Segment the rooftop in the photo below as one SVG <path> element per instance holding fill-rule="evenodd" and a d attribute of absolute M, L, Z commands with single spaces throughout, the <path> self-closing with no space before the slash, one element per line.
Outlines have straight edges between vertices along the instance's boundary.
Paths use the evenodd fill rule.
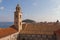
<path fill-rule="evenodd" d="M 17 30 L 13 28 L 9 27 L 11 28 L 1 28 L 0 31 L 0 38 L 3 37 L 7 36 L 16 32 L 17 32 Z M 13 27 L 13 26 L 12 25 L 12 27 Z"/>
<path fill-rule="evenodd" d="M 25 29 L 21 30 L 20 34 L 45 34 L 50 35 L 55 33 L 53 32 L 57 30 L 60 29 L 60 24 L 56 25 L 57 24 L 45 24 L 35 23 L 37 24 L 33 23 L 35 24 L 31 23 L 33 24 L 29 23 L 31 24 L 25 24 L 25 26 L 23 28 Z"/>
<path fill-rule="evenodd" d="M 55 31 L 58 32 L 58 31 L 56 31 L 56 30 L 60 29 L 60 28 L 60 24 L 55 25 L 57 24 L 49 24 L 51 23 L 47 24 L 43 23 L 42 24 L 38 23 L 26 23 L 25 25 L 24 23 L 22 27 L 24 28 L 20 31 L 20 34 L 43 34 L 50 35 L 54 34 L 54 30 Z M 8 28 L 0 28 L 0 38 L 13 34 L 17 32 L 18 32 L 15 28 L 14 30 L 14 25 L 13 25 Z M 60 34 L 60 30 L 59 31 Z"/>

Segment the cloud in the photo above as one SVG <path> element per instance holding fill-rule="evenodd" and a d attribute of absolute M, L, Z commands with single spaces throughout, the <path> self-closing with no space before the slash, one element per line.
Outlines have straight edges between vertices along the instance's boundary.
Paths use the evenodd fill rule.
<path fill-rule="evenodd" d="M 56 6 L 51 10 L 55 13 L 60 13 L 60 0 L 52 0 L 50 1 L 54 2 L 54 6 Z"/>
<path fill-rule="evenodd" d="M 3 0 L 0 0 L 0 4 L 2 1 Z"/>
<path fill-rule="evenodd" d="M 31 0 L 32 2 L 32 4 L 33 6 L 37 6 L 39 0 Z"/>
<path fill-rule="evenodd" d="M 58 6 L 53 10 L 57 13 L 60 13 L 60 5 Z"/>
<path fill-rule="evenodd" d="M 60 5 L 60 0 L 52 0 L 50 1 L 57 5 Z"/>
<path fill-rule="evenodd" d="M 6 8 L 2 6 L 1 8 L 0 6 L 0 10 L 4 10 Z"/>
<path fill-rule="evenodd" d="M 14 21 L 13 18 L 9 17 L 10 16 L 5 16 L 1 15 L 0 18 L 1 19 L 0 22 L 13 22 Z"/>
<path fill-rule="evenodd" d="M 50 2 L 53 2 L 52 5 L 53 6 L 52 9 L 47 10 L 46 14 L 47 12 L 47 15 L 49 15 L 50 20 L 54 20 L 53 21 L 58 19 L 59 20 L 60 20 L 59 16 L 60 18 L 60 0 L 53 0 Z"/>
<path fill-rule="evenodd" d="M 35 2 L 31 5 L 36 6 L 37 6 L 37 3 Z"/>

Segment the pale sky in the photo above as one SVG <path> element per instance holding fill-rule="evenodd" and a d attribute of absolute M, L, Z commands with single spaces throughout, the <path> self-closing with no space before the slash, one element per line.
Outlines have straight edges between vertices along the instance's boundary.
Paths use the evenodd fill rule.
<path fill-rule="evenodd" d="M 0 0 L 0 22 L 13 22 L 14 20 L 14 13 L 16 5 L 17 4 L 19 3 L 22 9 L 23 15 L 22 14 L 23 19 L 30 19 L 34 20 L 38 22 L 39 21 L 46 21 L 51 22 L 52 21 L 53 22 L 57 20 L 60 20 L 60 0 Z"/>

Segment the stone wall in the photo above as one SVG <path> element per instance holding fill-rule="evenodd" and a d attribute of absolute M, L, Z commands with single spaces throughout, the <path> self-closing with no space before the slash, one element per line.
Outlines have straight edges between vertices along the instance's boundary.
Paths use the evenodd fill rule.
<path fill-rule="evenodd" d="M 18 32 L 13 34 L 0 38 L 0 40 L 17 40 L 18 35 L 19 33 Z"/>
<path fill-rule="evenodd" d="M 55 37 L 55 35 L 51 35 L 39 34 L 41 35 L 37 34 L 39 35 L 34 34 L 36 35 L 32 34 L 34 35 L 26 35 L 22 34 L 24 35 L 21 34 L 20 36 L 20 40 L 56 40 Z"/>
<path fill-rule="evenodd" d="M 57 40 L 60 40 L 60 35 L 57 34 L 56 37 Z"/>

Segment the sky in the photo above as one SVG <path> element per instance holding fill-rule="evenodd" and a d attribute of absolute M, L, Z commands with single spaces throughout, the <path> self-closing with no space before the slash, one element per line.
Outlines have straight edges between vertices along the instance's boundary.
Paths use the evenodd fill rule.
<path fill-rule="evenodd" d="M 38 22 L 42 22 L 40 21 L 45 22 L 43 21 L 51 22 L 55 22 L 56 20 L 60 20 L 60 0 L 0 0 L 0 22 L 13 22 L 14 20 L 14 14 L 15 8 L 17 4 L 21 4 L 20 5 L 22 11 L 22 15 L 23 13 L 22 17 L 23 21 L 25 19 L 30 19 L 34 20 Z"/>

